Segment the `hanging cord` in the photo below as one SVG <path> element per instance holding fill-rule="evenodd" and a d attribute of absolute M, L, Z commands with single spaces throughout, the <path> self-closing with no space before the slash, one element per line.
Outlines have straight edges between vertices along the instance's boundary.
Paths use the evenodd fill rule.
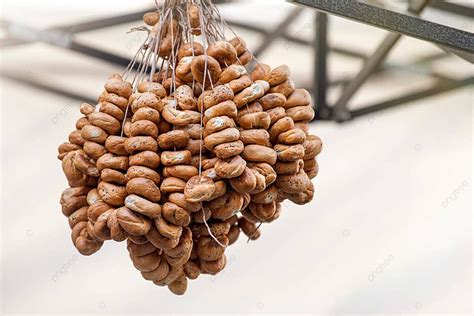
<path fill-rule="evenodd" d="M 163 22 L 166 18 L 168 13 L 165 9 L 165 14 L 161 13 L 158 27 L 160 27 L 153 37 L 153 32 L 148 30 L 148 35 L 141 47 L 127 67 L 124 74 L 126 80 L 134 68 L 136 63 L 140 60 L 138 69 L 132 81 L 132 87 L 134 92 L 135 92 L 139 84 L 143 79 L 147 71 L 151 56 L 153 55 L 154 59 L 150 76 L 150 80 L 151 82 L 156 68 L 155 69 L 159 56 L 156 50 L 160 47 L 161 39 L 161 35 L 163 31 Z M 124 130 L 129 111 L 130 105 L 129 103 L 125 110 L 125 114 L 122 123 L 120 136 L 123 137 Z M 142 29 L 140 28 L 132 29 L 132 31 Z M 156 2 L 157 8 L 158 10 L 158 5 Z"/>
<path fill-rule="evenodd" d="M 212 13 L 213 12 L 217 15 L 219 20 L 225 28 L 227 28 L 235 37 L 239 37 L 238 36 L 234 31 L 228 24 L 223 17 L 221 13 L 215 4 L 210 0 L 207 1 L 209 1 L 209 5 L 212 9 Z M 251 50 L 246 47 L 245 46 L 246 51 L 250 54 L 255 63 L 261 67 L 263 67 L 262 66 L 258 60 L 254 55 Z M 241 64 L 239 59 L 239 63 L 243 66 L 248 70 L 246 66 Z M 226 40 L 225 35 L 222 40 Z"/>
<path fill-rule="evenodd" d="M 247 242 L 248 244 L 250 241 L 255 235 L 258 231 L 261 226 L 262 226 L 263 222 L 260 222 L 259 224 L 251 235 L 248 237 Z"/>

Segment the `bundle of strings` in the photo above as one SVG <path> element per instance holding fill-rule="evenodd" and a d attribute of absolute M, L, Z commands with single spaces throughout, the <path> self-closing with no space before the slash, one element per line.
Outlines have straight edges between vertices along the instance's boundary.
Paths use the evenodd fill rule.
<path fill-rule="evenodd" d="M 83 103 L 80 109 L 83 116 L 76 122 L 76 129 L 69 136 L 69 142 L 59 145 L 59 155 L 69 186 L 61 196 L 62 213 L 68 217 L 73 244 L 82 255 L 90 255 L 98 251 L 106 240 L 126 241 L 131 260 L 145 279 L 168 288 L 178 296 L 186 292 L 188 279 L 194 280 L 202 274 L 216 275 L 226 266 L 225 249 L 237 241 L 241 231 L 251 240 L 259 239 L 261 224 L 273 222 L 280 216 L 282 201 L 289 200 L 297 204 L 310 203 L 315 190 L 311 179 L 318 174 L 317 156 L 323 147 L 319 137 L 308 134 L 308 123 L 315 117 L 310 95 L 305 89 L 296 89 L 290 77 L 290 68 L 285 65 L 273 68 L 256 60 L 242 39 L 230 29 L 211 0 L 168 1 L 143 17 L 146 25 L 133 30 L 147 32 L 146 39 L 123 74 L 112 75 L 106 82 L 96 106 Z M 232 39 L 225 38 L 228 33 L 232 34 Z"/>

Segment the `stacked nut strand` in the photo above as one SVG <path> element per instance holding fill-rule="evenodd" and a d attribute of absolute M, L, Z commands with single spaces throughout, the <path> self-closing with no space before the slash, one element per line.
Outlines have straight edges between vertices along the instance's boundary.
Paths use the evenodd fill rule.
<path fill-rule="evenodd" d="M 129 236 L 127 243 L 127 247 L 134 266 L 140 271 L 144 279 L 151 281 L 160 286 L 167 285 L 172 292 L 178 295 L 183 295 L 187 288 L 187 280 L 186 278 L 184 264 L 176 264 L 159 248 L 155 246 L 156 239 L 143 236 Z M 180 243 L 174 249 L 175 253 L 182 252 L 191 253 L 192 244 L 189 243 L 192 242 L 190 229 L 186 227 L 182 234 Z"/>
<path fill-rule="evenodd" d="M 68 138 L 69 142 L 65 142 L 58 147 L 58 154 L 57 158 L 62 161 L 69 152 L 74 151 L 81 149 L 85 141 L 84 140 L 81 135 L 81 131 L 84 126 L 90 124 L 86 116 L 86 113 L 82 113 L 84 108 L 81 106 L 81 113 L 85 115 L 79 118 L 76 122 L 75 127 L 77 128 L 69 134 Z M 89 105 L 92 111 L 93 111 L 93 107 Z M 68 177 L 68 174 L 65 175 Z"/>
<path fill-rule="evenodd" d="M 88 210 L 89 206 L 87 196 L 91 189 L 90 187 L 83 186 L 81 187 L 72 187 L 63 191 L 60 202 L 62 207 L 63 214 L 68 217 L 69 225 L 71 229 L 71 237 L 73 244 L 80 253 L 87 256 L 97 252 L 102 246 L 103 242 L 99 240 L 89 233 L 87 228 L 88 222 Z"/>
<path fill-rule="evenodd" d="M 263 107 L 272 117 L 272 125 L 270 129 L 270 138 L 278 157 L 278 161 L 274 167 L 278 175 L 276 185 L 280 190 L 278 193 L 278 200 L 282 201 L 287 198 L 293 201 L 298 200 L 299 204 L 308 202 L 313 198 L 314 187 L 304 169 L 305 144 L 307 136 L 307 121 L 313 118 L 314 112 L 310 104 L 310 99 L 307 94 L 302 98 L 297 96 L 304 94 L 302 90 L 296 91 L 290 77 L 290 69 L 285 65 L 276 68 L 272 70 L 266 65 L 262 65 L 254 71 L 254 77 L 263 77 L 271 86 L 270 93 L 264 96 L 261 100 Z M 304 104 L 305 115 L 298 115 L 296 111 L 290 112 L 294 117 L 288 115 L 285 108 L 291 109 L 292 104 Z M 299 125 L 295 125 L 293 117 L 299 119 Z M 288 107 L 287 105 L 287 98 L 293 97 Z M 292 95 L 296 92 L 296 96 Z"/>
<path fill-rule="evenodd" d="M 130 210 L 137 212 L 153 220 L 143 232 L 135 232 L 133 235 L 145 235 L 150 244 L 160 251 L 160 256 L 155 252 L 144 257 L 131 256 L 135 266 L 141 271 L 145 279 L 153 281 L 156 285 L 167 285 L 172 289 L 176 288 L 176 283 L 182 283 L 179 288 L 183 288 L 183 265 L 189 258 L 192 246 L 191 234 L 187 226 L 190 221 L 190 216 L 186 210 L 171 202 L 167 202 L 161 207 L 158 203 L 161 198 L 161 193 L 165 194 L 182 191 L 184 186 L 179 184 L 182 180 L 177 177 L 168 177 L 164 171 L 160 191 L 158 187 L 159 177 L 155 181 L 150 177 L 142 177 L 127 173 L 129 180 L 127 184 L 127 189 L 130 194 L 126 199 L 126 206 L 129 210 L 124 209 L 129 220 L 133 214 Z M 166 96 L 166 90 L 158 83 L 148 83 L 138 87 L 138 91 L 143 93 L 132 102 L 132 110 L 134 114 L 131 121 L 129 142 L 126 146 L 131 154 L 130 167 L 135 169 L 130 171 L 137 172 L 135 167 L 147 169 L 141 170 L 147 175 L 158 168 L 160 161 L 165 168 L 182 164 L 186 166 L 190 157 L 188 153 L 165 151 L 158 155 L 158 143 L 163 144 L 163 133 L 156 142 L 159 130 L 159 110 L 162 110 L 163 117 L 168 117 L 169 111 L 165 107 L 173 105 L 169 102 L 161 108 L 163 103 L 161 99 Z M 153 265 L 143 268 L 143 260 Z M 152 117 L 155 119 L 145 119 Z"/>
<path fill-rule="evenodd" d="M 124 106 L 129 101 L 125 98 L 131 93 L 131 85 L 124 82 L 120 76 L 114 74 L 106 84 L 106 90 L 99 99 L 100 107 L 99 112 L 95 112 L 95 108 L 88 104 L 81 104 L 81 113 L 85 116 L 76 121 L 76 131 L 72 132 L 69 137 L 70 143 L 60 144 L 58 158 L 63 160 L 63 169 L 72 188 L 65 190 L 61 198 L 61 203 L 65 209 L 79 199 L 83 201 L 81 206 L 69 214 L 70 209 L 64 211 L 68 214 L 70 225 L 73 230 L 72 235 L 73 243 L 81 253 L 89 255 L 98 250 L 104 240 L 110 239 L 111 229 L 117 241 L 125 238 L 115 218 L 109 217 L 111 206 L 103 201 L 97 192 L 97 180 L 101 174 L 97 165 L 100 158 L 107 153 L 104 145 L 110 133 L 117 133 L 117 124 L 121 125 L 118 120 L 123 119 L 123 112 L 115 103 Z M 83 196 L 87 193 L 85 203 Z M 82 193 L 79 198 L 78 192 Z"/>
<path fill-rule="evenodd" d="M 250 169 L 246 166 L 240 176 L 229 180 L 230 185 L 235 192 L 224 198 L 211 204 L 214 208 L 213 212 L 217 214 L 232 214 L 232 209 L 230 201 L 237 205 L 239 204 L 238 193 L 242 194 L 243 202 L 241 209 L 242 215 L 250 202 L 249 193 L 256 189 L 257 185 L 256 180 L 259 175 L 254 169 Z M 250 87 L 253 82 L 248 74 L 244 65 L 251 59 L 244 58 L 249 55 L 243 40 L 238 37 L 230 41 L 238 56 L 244 56 L 241 60 L 235 61 L 239 64 L 232 64 L 223 70 L 219 79 L 218 84 L 223 84 L 234 92 L 234 96 L 239 93 L 241 97 L 246 93 L 240 93 L 245 89 Z M 240 126 L 240 117 L 245 114 L 250 113 L 254 106 L 255 102 L 250 105 L 246 104 L 239 109 L 237 109 L 236 103 L 230 103 L 206 110 L 205 115 L 206 120 L 222 115 L 221 111 L 233 119 L 239 129 L 240 134 L 240 138 L 238 142 L 241 153 L 248 144 L 242 136 L 242 130 Z M 230 240 L 229 244 L 233 244 L 240 234 L 240 223 L 242 222 L 250 236 L 254 239 L 258 239 L 258 233 L 252 223 L 247 223 L 243 218 L 239 221 L 238 216 L 233 216 L 234 221 L 230 233 Z M 251 96 L 256 99 L 259 94 Z M 243 98 L 239 98 L 237 101 L 242 102 Z M 247 102 L 251 102 L 249 97 Z"/>
<path fill-rule="evenodd" d="M 270 136 L 267 131 L 271 123 L 271 118 L 269 114 L 263 111 L 263 108 L 260 102 L 254 101 L 246 110 L 242 111 L 239 121 L 241 129 L 241 138 L 246 144 L 244 151 L 242 155 L 245 160 L 250 162 L 250 166 L 256 178 L 256 188 L 250 192 L 252 201 L 247 208 L 242 213 L 246 220 L 254 224 L 258 222 L 270 222 L 278 217 L 278 210 L 274 193 L 276 188 L 273 184 L 276 178 L 276 174 L 272 166 L 277 162 L 277 155 L 270 141 Z M 254 232 L 248 237 L 255 237 Z M 263 82 L 261 79 L 255 82 Z M 242 225 L 245 225 L 245 221 L 242 221 Z"/>
<path fill-rule="evenodd" d="M 244 208 L 245 201 L 249 200 L 243 194 L 227 190 L 227 186 L 223 179 L 229 179 L 239 177 L 246 167 L 244 162 L 240 155 L 243 150 L 243 144 L 240 140 L 240 134 L 233 119 L 237 112 L 236 107 L 233 102 L 234 92 L 230 87 L 217 83 L 228 83 L 221 81 L 221 77 L 226 71 L 222 72 L 221 69 L 237 60 L 237 53 L 230 43 L 222 41 L 210 44 L 206 51 L 205 61 L 211 66 L 208 81 L 210 85 L 217 84 L 214 88 L 201 94 L 198 101 L 198 107 L 201 113 L 204 126 L 204 146 L 211 154 L 212 159 L 200 160 L 200 167 L 204 169 L 203 175 L 193 177 L 186 183 L 185 196 L 188 201 L 206 202 L 203 211 L 202 221 L 196 217 L 196 222 L 206 222 L 207 226 L 200 224 L 196 224 L 193 234 L 197 239 L 195 249 L 196 256 L 202 273 L 216 274 L 225 267 L 226 259 L 224 252 L 230 241 L 227 235 L 230 230 L 230 224 L 225 221 Z M 206 78 L 201 77 L 202 58 L 194 57 L 191 66 L 191 73 L 200 84 L 206 87 Z M 238 237 L 238 232 L 234 226 L 232 242 Z M 239 73 L 228 80 L 239 78 Z"/>
<path fill-rule="evenodd" d="M 59 146 L 58 151 L 59 152 L 58 157 L 62 162 L 62 168 L 70 187 L 91 186 L 95 186 L 97 183 L 97 178 L 99 174 L 94 162 L 82 149 L 86 141 L 84 139 L 81 135 L 82 129 L 90 123 L 85 115 L 77 120 L 76 125 L 76 130 L 69 134 L 69 142 L 64 143 Z M 84 103 L 81 107 L 81 111 L 84 115 L 93 107 Z M 88 110 L 83 110 L 84 108 L 88 108 Z"/>
<path fill-rule="evenodd" d="M 293 93 L 288 98 L 285 107 L 287 115 L 291 117 L 295 123 L 295 127 L 302 129 L 307 135 L 306 141 L 303 144 L 305 150 L 304 161 L 304 170 L 312 180 L 317 174 L 319 169 L 318 168 L 316 157 L 322 150 L 322 143 L 320 138 L 314 135 L 308 135 L 308 124 L 314 117 L 314 111 L 311 105 L 311 97 L 308 91 L 304 89 L 295 89 Z"/>
<path fill-rule="evenodd" d="M 184 267 L 181 265 L 170 265 L 163 251 L 155 246 L 152 240 L 144 236 L 132 235 L 127 239 L 127 247 L 131 259 L 136 269 L 140 271 L 144 279 L 151 281 L 160 286 L 167 285 L 172 292 L 178 295 L 184 294 L 187 288 L 187 280 L 184 271 Z M 185 231 L 183 235 L 190 235 L 191 234 Z M 178 248 L 181 249 L 185 248 L 185 245 Z"/>
<path fill-rule="evenodd" d="M 96 160 L 96 165 L 100 173 L 100 180 L 94 195 L 88 199 L 93 203 L 89 206 L 88 217 L 88 231 L 99 240 L 103 241 L 112 239 L 116 241 L 124 241 L 128 235 L 120 226 L 117 219 L 117 209 L 123 206 L 125 197 L 127 193 L 125 187 L 126 182 L 124 173 L 128 167 L 128 155 L 124 148 L 125 138 L 120 136 L 122 125 L 132 88 L 131 84 L 123 80 L 120 75 L 114 75 L 105 82 L 105 90 L 99 98 L 99 112 L 91 112 L 87 116 L 91 124 L 83 128 L 81 134 L 86 141 L 83 149 Z"/>
<path fill-rule="evenodd" d="M 269 141 L 267 129 L 270 123 L 268 115 L 262 111 L 261 105 L 256 101 L 266 93 L 270 87 L 267 82 L 260 80 L 253 80 L 242 65 L 230 65 L 223 73 L 220 80 L 232 89 L 235 93 L 234 102 L 238 108 L 238 112 L 235 119 L 240 129 L 240 139 L 245 147 L 242 153 L 242 157 L 247 161 L 247 166 L 243 174 L 238 178 L 230 180 L 230 183 L 235 190 L 242 193 L 260 194 L 275 181 L 273 168 L 270 166 L 275 163 L 276 155 Z M 238 221 L 239 227 L 243 227 L 244 233 L 250 238 L 254 240 L 259 237 L 259 232 L 256 225 L 257 220 L 250 213 L 250 209 L 255 207 L 249 205 L 241 211 L 244 217 Z M 249 54 L 242 39 L 236 38 L 231 41 L 240 56 L 241 51 L 245 51 Z"/>
<path fill-rule="evenodd" d="M 160 83 L 142 82 L 138 87 L 138 91 L 130 97 L 129 108 L 133 116 L 126 124 L 126 132 L 127 138 L 124 143 L 124 148 L 129 156 L 128 170 L 126 172 L 126 196 L 124 200 L 124 206 L 117 211 L 118 222 L 129 235 L 142 236 L 150 231 L 153 220 L 159 217 L 161 213 L 161 205 L 157 203 L 162 199 L 159 187 L 161 178 L 156 170 L 160 163 L 157 140 L 160 117 L 161 98 L 166 96 L 166 92 Z"/>

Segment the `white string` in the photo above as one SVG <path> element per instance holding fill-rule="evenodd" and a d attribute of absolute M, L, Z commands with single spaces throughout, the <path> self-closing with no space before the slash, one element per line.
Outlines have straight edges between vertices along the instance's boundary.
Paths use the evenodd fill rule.
<path fill-rule="evenodd" d="M 255 235 L 258 231 L 261 226 L 262 226 L 263 222 L 260 222 L 259 224 L 254 231 L 248 238 L 247 243 L 251 242 L 250 241 Z"/>
<path fill-rule="evenodd" d="M 207 222 L 205 217 L 205 213 L 204 208 L 202 208 L 203 220 L 204 223 L 207 228 L 209 235 L 210 233 L 211 238 L 213 238 L 215 242 L 219 244 L 221 247 L 226 248 L 226 246 L 221 243 L 213 234 Z"/>

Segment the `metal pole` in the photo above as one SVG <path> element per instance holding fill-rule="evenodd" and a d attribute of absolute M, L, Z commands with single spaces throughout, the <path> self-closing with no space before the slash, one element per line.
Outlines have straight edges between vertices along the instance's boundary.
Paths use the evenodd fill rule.
<path fill-rule="evenodd" d="M 371 113 L 382 110 L 388 109 L 388 108 L 415 101 L 424 98 L 432 96 L 452 90 L 467 86 L 474 84 L 474 77 L 464 79 L 460 80 L 447 81 L 443 80 L 424 90 L 416 92 L 403 95 L 394 99 L 381 102 L 376 104 L 368 105 L 356 110 L 351 111 L 351 117 L 354 118 Z"/>
<path fill-rule="evenodd" d="M 358 90 L 366 81 L 370 76 L 383 62 L 391 50 L 401 37 L 401 33 L 389 33 L 373 54 L 370 58 L 368 58 L 362 68 L 356 76 L 347 86 L 343 91 L 334 106 L 334 113 L 336 121 L 343 121 L 351 119 L 350 113 L 347 109 L 347 103 Z M 408 11 L 411 13 L 418 15 L 428 4 L 430 0 L 424 0 L 413 3 Z"/>
<path fill-rule="evenodd" d="M 328 85 L 327 78 L 327 57 L 328 53 L 327 34 L 327 29 L 328 19 L 327 14 L 318 12 L 315 13 L 315 25 L 316 27 L 314 41 L 315 41 L 314 70 L 314 86 L 313 90 L 315 105 L 316 117 L 320 119 L 329 119 L 331 115 L 331 109 L 327 106 L 326 99 L 326 93 Z"/>
<path fill-rule="evenodd" d="M 269 35 L 265 37 L 262 43 L 253 51 L 253 55 L 257 57 L 261 55 L 271 44 L 275 39 L 284 34 L 288 27 L 303 11 L 303 7 L 296 7 L 291 11 L 283 21 L 279 23 L 275 29 L 269 32 Z"/>

